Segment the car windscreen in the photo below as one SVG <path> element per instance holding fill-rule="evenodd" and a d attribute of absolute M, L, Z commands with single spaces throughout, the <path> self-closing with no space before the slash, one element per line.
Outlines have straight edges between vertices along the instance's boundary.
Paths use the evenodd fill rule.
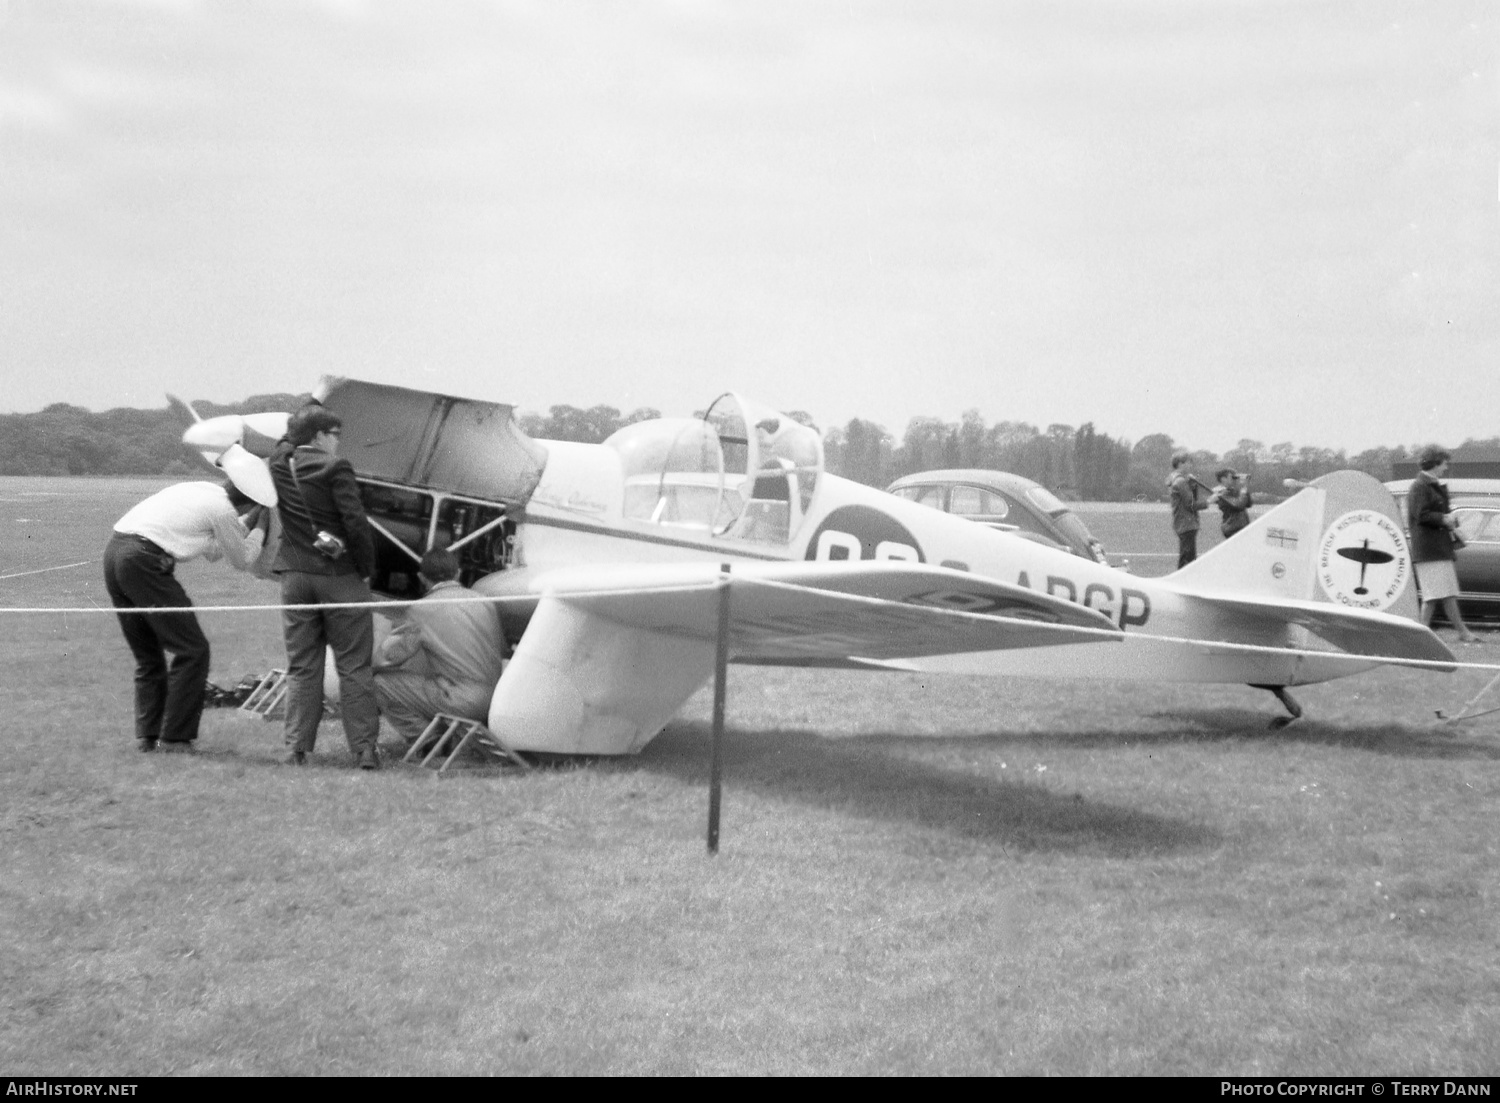
<path fill-rule="evenodd" d="M 1025 489 L 1026 497 L 1035 505 L 1048 515 L 1054 515 L 1067 509 L 1066 505 L 1048 490 L 1040 486 L 1031 486 Z"/>
<path fill-rule="evenodd" d="M 1058 530 L 1066 536 L 1070 544 L 1080 551 L 1087 550 L 1094 539 L 1084 523 L 1078 515 L 1065 508 L 1060 513 L 1053 514 L 1051 520 Z"/>

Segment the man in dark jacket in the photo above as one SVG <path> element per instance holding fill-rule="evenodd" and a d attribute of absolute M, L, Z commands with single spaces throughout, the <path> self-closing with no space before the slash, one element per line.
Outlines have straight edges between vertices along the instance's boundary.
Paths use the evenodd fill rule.
<path fill-rule="evenodd" d="M 1217 504 L 1221 514 L 1221 530 L 1226 540 L 1250 524 L 1249 510 L 1253 504 L 1251 494 L 1244 482 L 1245 476 L 1241 476 L 1231 468 L 1222 468 L 1215 474 L 1219 487 L 1215 490 Z"/>
<path fill-rule="evenodd" d="M 1199 500 L 1197 493 L 1197 481 L 1192 477 L 1191 456 L 1180 454 L 1172 458 L 1172 469 L 1167 481 L 1172 509 L 1173 528 L 1179 543 L 1177 570 L 1196 560 L 1199 525 L 1198 513 L 1208 508 L 1212 500 Z"/>
<path fill-rule="evenodd" d="M 354 608 L 320 608 L 316 606 L 367 602 L 372 599 L 367 580 L 375 568 L 373 541 L 351 465 L 337 456 L 342 422 L 333 412 L 314 402 L 293 415 L 269 462 L 277 493 L 283 540 L 273 569 L 281 580 L 283 604 L 313 606 L 283 611 L 288 668 L 285 729 L 289 764 L 303 765 L 313 748 L 322 713 L 325 648 L 332 647 L 340 685 L 342 718 L 347 742 L 361 769 L 378 769 L 379 720 L 372 673 L 373 624 L 370 610 Z"/>

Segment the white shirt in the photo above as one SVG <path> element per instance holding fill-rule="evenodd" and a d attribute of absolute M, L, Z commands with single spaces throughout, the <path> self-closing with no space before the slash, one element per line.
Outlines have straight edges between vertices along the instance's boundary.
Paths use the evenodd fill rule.
<path fill-rule="evenodd" d="M 170 486 L 140 502 L 123 516 L 113 528 L 116 533 L 139 535 L 153 542 L 180 561 L 201 557 L 214 562 L 224 555 L 237 570 L 250 570 L 261 553 L 264 537 L 259 527 L 247 534 L 223 487 L 211 482 L 188 482 Z"/>

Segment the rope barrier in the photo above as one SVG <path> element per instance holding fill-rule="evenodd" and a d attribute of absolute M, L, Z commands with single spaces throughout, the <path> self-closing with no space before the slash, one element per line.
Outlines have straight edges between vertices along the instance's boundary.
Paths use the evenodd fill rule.
<path fill-rule="evenodd" d="M 1444 670 L 1466 669 L 1500 671 L 1500 663 L 1467 662 L 1460 660 L 1425 660 L 1394 656 L 1366 655 L 1334 650 L 1284 647 L 1098 628 L 1081 625 L 1061 625 L 1025 618 L 982 614 L 934 606 L 920 606 L 926 613 L 971 622 L 1012 624 L 1028 628 L 1089 635 L 1116 642 L 1127 639 L 1291 658 L 1303 657 L 1346 662 L 1357 665 L 1385 664 Z M 0 607 L 0 614 L 91 614 L 139 615 L 188 612 L 195 613 L 277 612 L 299 610 L 356 609 L 405 609 L 421 599 L 393 599 L 364 602 L 147 607 L 121 609 L 109 606 L 43 607 Z M 580 591 L 580 597 L 644 596 L 715 591 L 718 579 L 702 583 Z M 735 583 L 802 593 L 836 593 L 842 599 L 875 606 L 889 605 L 888 600 L 838 591 L 824 591 L 792 583 L 736 575 Z M 548 591 L 534 595 L 473 595 L 449 600 L 455 603 L 499 604 L 529 602 L 548 596 L 566 599 L 570 592 Z"/>
<path fill-rule="evenodd" d="M 1087 626 L 1055 625 L 1028 619 L 969 613 L 963 611 L 923 606 L 933 612 L 991 622 L 1001 622 L 1098 636 L 1106 640 L 1117 641 L 1124 639 L 1153 641 L 1181 645 L 1199 646 L 1287 657 L 1307 657 L 1342 660 L 1360 664 L 1386 664 L 1436 668 L 1440 670 L 1467 669 L 1500 670 L 1500 664 L 1467 663 L 1456 660 L 1421 660 L 1395 656 L 1362 655 L 1349 652 L 1269 646 L 1131 631 L 1101 629 Z M 812 588 L 771 580 L 737 576 L 737 582 L 796 591 L 805 591 Z M 887 604 L 881 599 L 841 593 L 841 597 L 878 605 Z"/>
<path fill-rule="evenodd" d="M 4 580 L 71 568 L 86 565 L 93 561 L 80 561 L 74 563 L 0 575 L 0 580 Z"/>
<path fill-rule="evenodd" d="M 408 608 L 422 599 L 411 598 L 359 602 L 232 605 L 201 605 L 117 608 L 112 606 L 40 607 L 22 607 L 0 606 L 0 613 L 38 614 L 53 613 L 69 614 L 100 613 L 134 615 L 191 612 L 222 612 L 351 609 Z M 587 596 L 613 596 L 692 592 L 713 589 L 714 583 L 590 591 Z M 447 599 L 455 604 L 466 603 L 502 604 L 508 602 L 528 602 L 550 594 L 524 595 L 485 595 L 476 593 L 464 598 Z"/>

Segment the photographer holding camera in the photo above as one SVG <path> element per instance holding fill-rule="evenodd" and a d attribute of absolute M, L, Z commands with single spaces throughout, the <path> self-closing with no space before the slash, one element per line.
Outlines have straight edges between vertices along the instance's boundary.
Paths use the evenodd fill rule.
<path fill-rule="evenodd" d="M 286 438 L 279 442 L 268 461 L 277 492 L 283 540 L 273 568 L 281 582 L 283 604 L 311 606 L 282 612 L 288 668 L 285 726 L 288 764 L 303 765 L 313 748 L 322 714 L 325 648 L 332 647 L 339 679 L 344 733 L 361 769 L 380 769 L 377 745 L 379 721 L 372 674 L 373 624 L 370 610 L 316 606 L 371 601 L 368 579 L 374 568 L 374 545 L 351 464 L 337 457 L 342 420 L 321 404 L 311 403 L 290 417 Z"/>
<path fill-rule="evenodd" d="M 1223 537 L 1227 539 L 1248 526 L 1250 522 L 1249 511 L 1253 503 L 1247 484 L 1248 476 L 1237 473 L 1231 468 L 1222 468 L 1216 474 L 1216 479 L 1219 484 L 1210 498 L 1221 511 L 1221 529 Z"/>

